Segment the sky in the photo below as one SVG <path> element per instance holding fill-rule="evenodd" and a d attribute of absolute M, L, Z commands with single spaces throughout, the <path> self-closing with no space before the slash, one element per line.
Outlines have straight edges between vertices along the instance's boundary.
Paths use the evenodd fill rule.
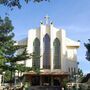
<path fill-rule="evenodd" d="M 30 29 L 39 27 L 41 19 L 42 20 L 44 20 L 44 16 L 48 15 L 49 16 L 51 21 L 53 21 L 55 27 L 60 28 L 61 28 L 65 29 L 66 33 L 66 36 L 76 41 L 79 40 L 80 40 L 80 48 L 78 50 L 78 56 L 79 68 L 83 70 L 84 74 L 89 73 L 90 73 L 90 62 L 85 59 L 86 49 L 84 46 L 84 43 L 88 43 L 88 39 L 90 39 L 90 0 L 50 0 L 50 2 L 45 2 L 37 3 L 29 2 L 29 4 L 25 4 L 22 0 L 22 8 L 20 9 L 16 8 L 13 10 L 12 11 L 8 8 L 4 6 L 0 5 L 0 15 L 3 19 L 5 17 L 5 13 L 8 13 L 8 15 L 12 21 L 14 28 L 15 38 L 13 39 L 18 40 L 19 40 L 23 38 L 27 37 L 28 31 Z"/>

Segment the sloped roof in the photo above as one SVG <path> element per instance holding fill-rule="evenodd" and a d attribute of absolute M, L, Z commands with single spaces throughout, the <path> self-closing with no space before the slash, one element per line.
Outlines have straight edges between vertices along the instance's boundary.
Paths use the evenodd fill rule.
<path fill-rule="evenodd" d="M 66 45 L 67 47 L 72 46 L 79 48 L 80 44 L 80 42 L 74 41 L 68 38 L 66 38 Z"/>

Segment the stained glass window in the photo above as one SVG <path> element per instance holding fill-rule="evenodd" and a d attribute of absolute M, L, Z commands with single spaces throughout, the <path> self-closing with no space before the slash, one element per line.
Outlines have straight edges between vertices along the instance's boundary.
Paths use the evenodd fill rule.
<path fill-rule="evenodd" d="M 40 42 L 38 38 L 36 38 L 33 43 L 33 56 L 34 54 L 33 59 L 33 66 L 38 67 L 39 69 L 40 65 Z"/>
<path fill-rule="evenodd" d="M 44 46 L 43 47 L 44 51 L 43 56 L 43 68 L 45 69 L 49 69 L 50 67 L 50 38 L 48 34 L 46 34 L 43 39 Z"/>
<path fill-rule="evenodd" d="M 56 38 L 53 43 L 54 55 L 54 69 L 60 69 L 61 68 L 61 64 L 60 53 L 60 43 L 58 38 Z"/>

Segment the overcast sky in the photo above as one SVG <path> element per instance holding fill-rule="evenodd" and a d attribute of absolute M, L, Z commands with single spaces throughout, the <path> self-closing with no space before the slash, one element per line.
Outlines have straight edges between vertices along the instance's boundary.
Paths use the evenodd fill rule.
<path fill-rule="evenodd" d="M 30 2 L 30 3 L 26 5 L 23 1 L 23 6 L 20 10 L 16 8 L 12 11 L 10 9 L 3 6 L 0 6 L 0 16 L 5 17 L 5 13 L 8 12 L 9 14 L 10 19 L 11 19 L 14 26 L 15 38 L 17 40 L 19 40 L 27 36 L 28 30 L 32 28 L 36 28 L 39 27 L 41 19 L 42 21 L 44 17 L 44 16 L 48 14 L 50 16 L 50 20 L 53 21 L 55 27 L 60 28 L 62 28 L 66 30 L 67 37 L 68 37 L 74 40 L 79 40 L 81 41 L 80 48 L 78 50 L 78 56 L 79 66 L 83 71 L 85 73 L 90 73 L 90 62 L 88 62 L 85 58 L 86 48 L 84 46 L 85 41 L 87 44 L 89 37 L 90 39 L 90 0 L 50 0 L 50 2 L 34 3 Z"/>

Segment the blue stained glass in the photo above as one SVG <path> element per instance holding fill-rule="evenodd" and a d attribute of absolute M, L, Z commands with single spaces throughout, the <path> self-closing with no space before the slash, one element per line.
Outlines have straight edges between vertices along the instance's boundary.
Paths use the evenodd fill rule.
<path fill-rule="evenodd" d="M 45 69 L 49 69 L 50 67 L 50 38 L 48 34 L 46 34 L 43 39 L 44 47 L 43 60 L 43 68 Z"/>

